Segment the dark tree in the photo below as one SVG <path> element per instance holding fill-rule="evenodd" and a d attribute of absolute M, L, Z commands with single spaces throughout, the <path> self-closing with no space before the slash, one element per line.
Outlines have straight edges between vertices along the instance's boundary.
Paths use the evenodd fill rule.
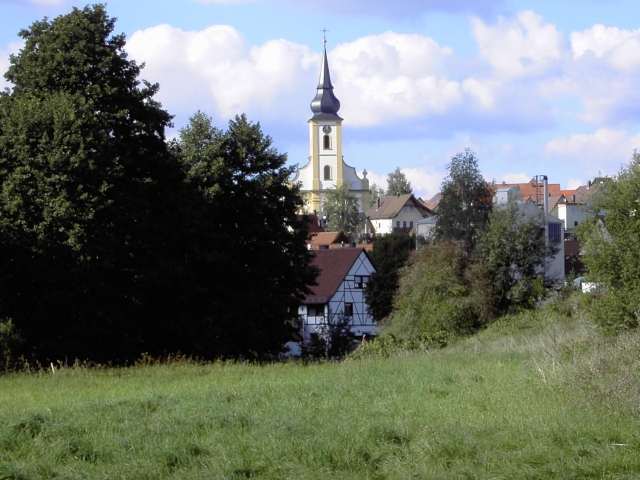
<path fill-rule="evenodd" d="M 12 56 L 6 78 L 14 84 L 11 92 L 0 97 L 0 240 L 3 253 L 0 263 L 0 317 L 10 317 L 30 348 L 30 353 L 42 359 L 79 357 L 105 360 L 134 358 L 140 351 L 158 351 L 159 342 L 154 341 L 169 328 L 176 328 L 171 294 L 180 283 L 180 229 L 175 209 L 182 182 L 179 167 L 167 152 L 163 133 L 171 118 L 153 98 L 158 86 L 139 82 L 140 67 L 126 58 L 124 35 L 113 35 L 114 22 L 99 4 L 50 20 L 45 19 L 20 32 L 26 44 L 17 55 Z"/>
<path fill-rule="evenodd" d="M 504 313 L 512 307 L 531 306 L 542 292 L 543 278 L 543 267 L 547 250 L 545 245 L 542 215 L 538 218 L 526 218 L 515 203 L 510 203 L 503 207 L 497 207 L 491 212 L 486 230 L 482 234 L 478 243 L 477 260 L 482 266 L 487 282 L 483 294 L 492 305 L 495 313 Z M 476 268 L 474 272 L 476 278 L 483 273 Z"/>
<path fill-rule="evenodd" d="M 491 192 L 480 172 L 475 154 L 468 149 L 455 155 L 449 165 L 449 173 L 442 185 L 440 202 L 438 206 L 438 219 L 436 227 L 436 239 L 461 242 L 465 255 L 470 255 L 480 234 L 484 230 L 492 204 Z"/>
<path fill-rule="evenodd" d="M 372 314 L 377 321 L 381 321 L 389 315 L 393 308 L 393 302 L 399 283 L 400 269 L 404 267 L 415 244 L 415 240 L 410 236 L 402 234 L 391 234 L 375 238 L 371 257 L 376 270 L 369 280 L 365 291 L 367 302 Z"/>
<path fill-rule="evenodd" d="M 263 134 L 258 124 L 249 123 L 243 115 L 231 121 L 226 132 L 215 129 L 207 115 L 198 112 L 180 133 L 177 151 L 190 186 L 198 192 L 198 199 L 189 209 L 190 224 L 188 230 L 190 256 L 188 267 L 198 288 L 191 303 L 194 317 L 203 318 L 204 325 L 194 325 L 195 331 L 190 336 L 198 353 L 207 356 L 264 358 L 280 352 L 285 342 L 291 339 L 297 329 L 297 307 L 309 284 L 313 282 L 316 272 L 309 268 L 310 254 L 304 245 L 308 234 L 296 213 L 303 204 L 297 190 L 287 184 L 292 169 L 285 166 L 286 156 L 277 152 L 272 146 L 271 139 Z"/>
<path fill-rule="evenodd" d="M 407 179 L 404 173 L 403 173 L 398 166 L 394 171 L 388 174 L 387 181 L 387 189 L 386 194 L 392 196 L 398 196 L 406 194 L 412 193 L 412 188 L 410 183 Z"/>

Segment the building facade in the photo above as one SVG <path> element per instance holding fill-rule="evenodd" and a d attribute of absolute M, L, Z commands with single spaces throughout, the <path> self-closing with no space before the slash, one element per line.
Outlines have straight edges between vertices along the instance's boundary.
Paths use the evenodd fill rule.
<path fill-rule="evenodd" d="M 385 235 L 393 233 L 408 233 L 415 232 L 415 227 L 417 222 L 433 215 L 433 214 L 423 203 L 419 201 L 411 194 L 396 196 L 385 196 L 379 199 L 378 204 L 367 211 L 367 217 L 371 225 L 374 235 Z"/>
<path fill-rule="evenodd" d="M 295 356 L 301 354 L 301 345 L 310 341 L 314 335 L 321 336 L 326 335 L 328 327 L 346 321 L 351 335 L 357 338 L 377 335 L 378 327 L 369 309 L 365 296 L 365 289 L 370 277 L 376 271 L 368 255 L 362 248 L 323 249 L 314 251 L 312 264 L 319 272 L 315 285 L 309 286 L 310 290 L 298 308 L 300 323 L 300 342 L 289 342 L 287 346 L 291 355 Z"/>
<path fill-rule="evenodd" d="M 357 173 L 355 168 L 345 163 L 343 153 L 342 119 L 338 114 L 340 103 L 333 92 L 326 50 L 325 48 L 316 95 L 310 104 L 313 115 L 308 121 L 309 131 L 309 155 L 308 160 L 304 166 L 298 168 L 292 179 L 292 183 L 298 183 L 304 200 L 304 212 L 322 215 L 327 192 L 346 184 L 349 188 L 350 192 L 358 201 L 360 211 L 364 212 L 368 204 L 369 184 L 365 170 L 361 178 Z"/>

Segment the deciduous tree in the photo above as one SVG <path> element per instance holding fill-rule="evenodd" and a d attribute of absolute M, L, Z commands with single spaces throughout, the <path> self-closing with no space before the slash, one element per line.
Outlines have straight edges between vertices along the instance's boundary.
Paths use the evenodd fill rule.
<path fill-rule="evenodd" d="M 491 193 L 487 184 L 480 172 L 476 155 L 468 149 L 455 155 L 449 165 L 449 172 L 442 185 L 441 192 L 441 199 L 438 206 L 438 219 L 436 227 L 436 238 L 440 240 L 458 241 L 462 243 L 463 249 L 466 255 L 470 255 L 480 234 L 484 230 L 492 204 Z"/>
<path fill-rule="evenodd" d="M 335 189 L 328 192 L 324 206 L 324 213 L 327 218 L 327 225 L 330 231 L 342 231 L 349 236 L 353 238 L 363 229 L 363 217 L 359 212 L 357 199 L 352 195 L 347 184 L 343 184 Z"/>
<path fill-rule="evenodd" d="M 412 193 L 412 188 L 410 183 L 407 179 L 405 175 L 398 166 L 394 171 L 388 174 L 387 179 L 387 189 L 386 194 L 396 196 Z"/>

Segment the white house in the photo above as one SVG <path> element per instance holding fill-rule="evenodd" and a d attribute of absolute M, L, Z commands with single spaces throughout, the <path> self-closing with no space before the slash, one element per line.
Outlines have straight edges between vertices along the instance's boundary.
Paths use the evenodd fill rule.
<path fill-rule="evenodd" d="M 337 249 L 324 249 L 315 251 L 312 263 L 319 270 L 319 274 L 316 280 L 316 285 L 310 287 L 310 292 L 299 307 L 298 311 L 301 322 L 301 336 L 303 342 L 308 342 L 312 334 L 321 332 L 328 324 L 336 322 L 344 318 L 348 320 L 350 329 L 353 335 L 357 337 L 376 335 L 378 328 L 366 303 L 364 290 L 371 275 L 376 271 L 366 252 L 359 248 L 339 248 Z"/>
<path fill-rule="evenodd" d="M 433 215 L 433 212 L 411 194 L 396 196 L 385 196 L 380 199 L 377 205 L 369 209 L 366 213 L 375 235 L 384 235 L 396 232 L 403 232 L 407 233 L 413 231 L 418 221 Z"/>
<path fill-rule="evenodd" d="M 566 198 L 563 196 L 556 205 L 554 209 L 554 212 L 559 219 L 564 222 L 564 230 L 572 232 L 575 231 L 576 227 L 591 216 L 586 205 L 582 203 L 578 203 Z"/>
<path fill-rule="evenodd" d="M 545 280 L 551 282 L 563 282 L 565 278 L 565 261 L 564 238 L 564 225 L 562 221 L 553 215 L 549 214 L 546 215 L 546 226 L 544 211 L 532 201 L 516 202 L 523 219 L 528 221 L 532 220 L 539 223 L 540 228 L 545 228 L 545 234 L 549 246 L 553 249 L 554 253 L 546 257 L 543 267 Z"/>

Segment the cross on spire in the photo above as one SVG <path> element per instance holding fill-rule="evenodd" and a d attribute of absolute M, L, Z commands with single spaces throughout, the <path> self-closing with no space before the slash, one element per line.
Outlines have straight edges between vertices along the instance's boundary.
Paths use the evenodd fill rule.
<path fill-rule="evenodd" d="M 326 49 L 327 40 L 326 37 L 326 33 L 330 30 L 328 30 L 325 28 L 322 29 L 323 35 L 323 40 L 324 48 Z"/>

